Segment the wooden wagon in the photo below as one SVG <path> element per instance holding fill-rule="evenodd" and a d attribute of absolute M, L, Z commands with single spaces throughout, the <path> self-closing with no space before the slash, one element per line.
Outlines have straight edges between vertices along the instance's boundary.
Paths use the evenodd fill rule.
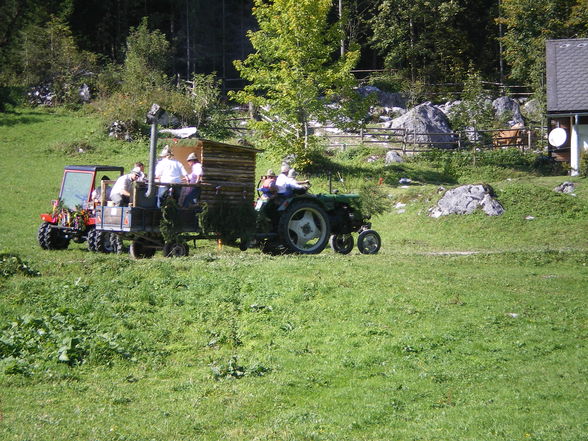
<path fill-rule="evenodd" d="M 202 139 L 161 139 L 160 144 L 169 146 L 175 158 L 182 163 L 188 172 L 192 169 L 186 159 L 193 152 L 200 161 L 203 168 L 202 182 L 198 184 L 165 184 L 168 186 L 181 188 L 195 186 L 201 187 L 201 194 L 197 206 L 182 207 L 175 204 L 171 208 L 174 217 L 170 225 L 170 208 L 167 204 L 159 207 L 156 191 L 148 191 L 148 183 L 133 183 L 131 202 L 128 207 L 115 207 L 103 205 L 97 209 L 97 229 L 113 233 L 121 239 L 132 240 L 130 252 L 135 257 L 149 257 L 158 249 L 163 249 L 165 255 L 174 256 L 188 255 L 186 240 L 219 238 L 223 237 L 226 218 L 237 213 L 241 214 L 243 207 L 252 212 L 255 193 L 255 182 L 256 154 L 260 151 L 250 147 L 223 143 Z M 215 214 L 217 219 L 204 226 L 198 222 L 203 209 L 206 210 L 206 219 L 210 220 Z M 240 219 L 230 219 L 232 224 L 239 223 Z M 215 221 L 219 228 L 214 230 Z M 173 236 L 170 240 L 170 229 Z"/>

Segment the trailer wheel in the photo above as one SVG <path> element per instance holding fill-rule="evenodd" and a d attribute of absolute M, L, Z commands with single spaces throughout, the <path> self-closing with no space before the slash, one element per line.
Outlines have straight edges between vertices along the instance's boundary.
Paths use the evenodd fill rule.
<path fill-rule="evenodd" d="M 280 218 L 278 228 L 279 235 L 282 241 L 287 248 L 296 253 L 307 254 L 318 254 L 324 249 L 329 239 L 330 233 L 330 225 L 328 217 L 323 208 L 313 202 L 303 200 L 296 203 L 292 204 Z"/>
<path fill-rule="evenodd" d="M 166 243 L 163 248 L 163 253 L 165 257 L 183 257 L 188 256 L 189 252 L 189 246 L 185 243 Z"/>
<path fill-rule="evenodd" d="M 53 225 L 47 222 L 43 222 L 40 226 L 38 230 L 38 241 L 41 248 L 48 250 L 56 250 L 67 249 L 69 245 L 70 239 L 65 236 L 58 228 L 54 228 Z"/>
<path fill-rule="evenodd" d="M 334 252 L 341 254 L 349 254 L 353 250 L 354 244 L 354 237 L 350 234 L 338 234 L 334 235 L 331 235 L 329 243 Z"/>
<path fill-rule="evenodd" d="M 93 228 L 88 231 L 88 249 L 93 252 L 108 253 L 112 253 L 119 252 L 117 247 L 120 240 L 116 234 L 106 231 L 97 230 Z M 122 250 L 122 243 L 120 243 L 121 248 Z"/>
<path fill-rule="evenodd" d="M 150 258 L 154 256 L 155 252 L 155 248 L 146 246 L 146 241 L 143 239 L 137 239 L 132 242 L 129 249 L 129 253 L 131 257 L 135 259 Z"/>
<path fill-rule="evenodd" d="M 381 240 L 380 236 L 376 231 L 372 230 L 365 230 L 359 234 L 357 243 L 359 251 L 363 254 L 377 254 L 381 246 Z"/>

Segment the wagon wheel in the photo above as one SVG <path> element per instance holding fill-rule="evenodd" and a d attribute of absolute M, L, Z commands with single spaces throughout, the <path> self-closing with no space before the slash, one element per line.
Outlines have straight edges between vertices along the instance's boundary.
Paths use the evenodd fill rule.
<path fill-rule="evenodd" d="M 381 246 L 381 240 L 380 236 L 375 230 L 367 230 L 363 231 L 359 234 L 357 243 L 359 251 L 363 254 L 377 254 Z"/>
<path fill-rule="evenodd" d="M 154 247 L 149 247 L 144 239 L 140 238 L 133 241 L 130 246 L 129 251 L 131 257 L 135 259 L 150 258 L 154 255 L 156 251 Z"/>
<path fill-rule="evenodd" d="M 117 234 L 107 231 L 97 230 L 93 227 L 88 233 L 88 248 L 90 251 L 104 253 L 120 253 L 122 250 L 122 242 Z"/>
<path fill-rule="evenodd" d="M 304 200 L 291 205 L 280 218 L 278 228 L 279 235 L 284 245 L 293 252 L 304 254 L 318 254 L 324 249 L 328 241 L 330 233 L 330 226 L 327 214 L 320 206 L 313 202 Z"/>
<path fill-rule="evenodd" d="M 188 256 L 189 252 L 189 246 L 185 243 L 181 243 L 173 242 L 171 243 L 166 243 L 163 248 L 163 253 L 165 257 L 181 257 Z"/>
<path fill-rule="evenodd" d="M 334 252 L 341 254 L 349 254 L 352 250 L 354 246 L 354 237 L 350 234 L 337 234 L 335 235 L 331 235 L 329 243 Z"/>

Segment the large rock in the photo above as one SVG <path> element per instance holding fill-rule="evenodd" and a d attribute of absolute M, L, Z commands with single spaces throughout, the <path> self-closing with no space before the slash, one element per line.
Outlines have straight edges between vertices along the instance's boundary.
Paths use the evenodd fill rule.
<path fill-rule="evenodd" d="M 446 215 L 453 214 L 470 214 L 480 208 L 487 214 L 491 216 L 501 215 L 505 211 L 501 204 L 495 199 L 493 189 L 487 185 L 465 185 L 448 191 L 443 196 L 438 202 L 437 205 L 429 210 L 429 216 L 436 218 Z"/>
<path fill-rule="evenodd" d="M 377 99 L 377 105 L 382 107 L 395 108 L 393 107 L 405 109 L 407 100 L 404 94 L 398 93 L 385 92 L 374 86 L 362 86 L 357 89 L 357 91 L 361 96 L 366 97 L 370 95 L 375 95 Z"/>
<path fill-rule="evenodd" d="M 435 106 L 426 103 L 417 106 L 401 116 L 385 124 L 384 127 L 397 129 L 400 128 L 407 130 L 407 135 L 406 139 L 408 143 L 417 142 L 415 143 L 426 144 L 430 143 L 432 147 L 443 148 L 451 148 L 455 146 L 456 136 L 451 130 L 448 118 L 440 109 Z"/>
<path fill-rule="evenodd" d="M 385 164 L 400 163 L 405 162 L 405 161 L 402 155 L 401 155 L 397 152 L 393 150 L 391 150 L 386 153 L 385 158 Z"/>
<path fill-rule="evenodd" d="M 511 98 L 506 96 L 504 96 L 496 99 L 492 102 L 492 106 L 494 110 L 495 116 L 498 118 L 508 118 L 508 123 L 511 127 L 517 124 L 524 126 L 525 122 L 520 110 L 520 106 L 518 102 Z"/>
<path fill-rule="evenodd" d="M 566 181 L 561 184 L 555 187 L 554 191 L 562 193 L 573 193 L 575 190 L 575 186 L 574 182 Z"/>

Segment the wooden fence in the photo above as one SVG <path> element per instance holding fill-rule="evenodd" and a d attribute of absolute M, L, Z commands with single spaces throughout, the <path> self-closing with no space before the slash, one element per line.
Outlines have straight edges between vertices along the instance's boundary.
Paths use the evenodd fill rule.
<path fill-rule="evenodd" d="M 395 129 L 389 128 L 374 128 L 362 129 L 355 133 L 336 133 L 334 127 L 322 127 L 320 131 L 329 141 L 328 145 L 330 149 L 343 149 L 372 144 L 380 146 L 390 150 L 396 150 L 405 153 L 415 153 L 437 149 L 450 149 L 455 150 L 476 148 L 481 149 L 516 148 L 525 151 L 543 150 L 547 145 L 545 137 L 546 127 L 524 127 L 516 129 L 509 128 L 493 130 L 461 131 L 449 133 L 421 132 L 399 128 Z M 436 141 L 439 137 L 443 140 Z"/>
<path fill-rule="evenodd" d="M 547 146 L 546 127 L 530 126 L 518 128 L 507 128 L 491 130 L 470 130 L 447 133 L 429 132 L 420 132 L 399 128 L 365 128 L 353 133 L 347 132 L 342 132 L 337 128 L 329 126 L 313 127 L 314 135 L 324 137 L 327 141 L 328 149 L 334 150 L 351 148 L 370 144 L 405 153 L 415 153 L 437 149 L 444 149 L 459 150 L 476 148 L 481 149 L 517 148 L 523 151 L 543 151 Z M 229 128 L 236 133 L 246 134 L 250 129 L 238 124 L 248 118 L 233 118 Z"/>

